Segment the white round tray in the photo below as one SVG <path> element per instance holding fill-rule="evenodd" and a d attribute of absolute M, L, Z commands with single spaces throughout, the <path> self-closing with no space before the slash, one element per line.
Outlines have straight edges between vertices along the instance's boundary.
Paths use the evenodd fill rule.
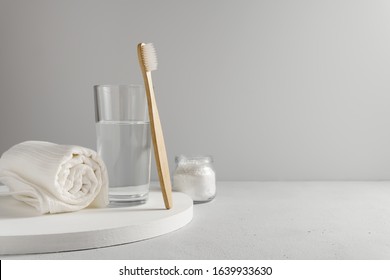
<path fill-rule="evenodd" d="M 86 209 L 76 212 L 46 215 L 40 215 L 31 207 L 10 197 L 0 197 L 0 254 L 18 254 L 41 253 L 67 251 L 103 247 L 132 242 L 154 237 L 177 230 L 191 221 L 193 216 L 193 203 L 190 197 L 181 193 L 173 192 L 173 209 L 165 210 L 161 192 L 151 190 L 147 204 L 127 207 L 117 207 L 97 209 Z"/>

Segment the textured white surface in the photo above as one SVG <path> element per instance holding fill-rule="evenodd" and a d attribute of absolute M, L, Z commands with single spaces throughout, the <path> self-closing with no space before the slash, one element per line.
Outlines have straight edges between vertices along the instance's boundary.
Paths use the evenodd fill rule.
<path fill-rule="evenodd" d="M 149 240 L 118 246 L 91 250 L 62 253 L 20 256 L 5 256 L 6 259 L 178 259 L 390 259 L 390 182 L 226 182 L 217 184 L 217 197 L 212 203 L 194 205 L 194 217 L 191 223 L 179 231 L 174 232 Z"/>
<path fill-rule="evenodd" d="M 133 242 L 161 235 L 179 229 L 191 221 L 193 212 L 193 204 L 191 199 L 186 195 L 179 193 L 173 194 L 173 209 L 165 210 L 161 194 L 159 191 L 154 191 L 149 194 L 149 199 L 146 204 L 129 207 L 103 208 L 97 209 L 86 209 L 76 212 L 51 215 L 39 215 L 34 208 L 8 197 L 0 197 L 0 254 L 43 253 L 95 248 Z"/>

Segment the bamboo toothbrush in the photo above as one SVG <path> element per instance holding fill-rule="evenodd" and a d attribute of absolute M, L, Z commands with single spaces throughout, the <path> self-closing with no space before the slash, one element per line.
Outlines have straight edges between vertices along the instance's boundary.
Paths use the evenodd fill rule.
<path fill-rule="evenodd" d="M 140 43 L 137 48 L 140 67 L 143 75 L 148 104 L 148 109 L 151 128 L 151 133 L 157 169 L 165 206 L 169 210 L 172 206 L 172 196 L 170 175 L 166 151 L 162 129 L 154 93 L 151 71 L 157 70 L 157 58 L 154 46 L 150 43 Z"/>

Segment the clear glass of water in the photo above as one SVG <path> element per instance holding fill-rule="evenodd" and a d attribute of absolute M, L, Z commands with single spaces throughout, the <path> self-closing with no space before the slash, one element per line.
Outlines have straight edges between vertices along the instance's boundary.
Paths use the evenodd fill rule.
<path fill-rule="evenodd" d="M 127 203 L 134 204 L 145 203 L 148 197 L 150 180 L 151 158 L 151 140 L 147 101 L 144 86 L 140 85 L 98 85 L 94 87 L 95 99 L 96 130 L 97 134 L 97 149 L 98 153 L 102 158 L 106 165 L 109 177 L 109 195 L 110 203 Z"/>

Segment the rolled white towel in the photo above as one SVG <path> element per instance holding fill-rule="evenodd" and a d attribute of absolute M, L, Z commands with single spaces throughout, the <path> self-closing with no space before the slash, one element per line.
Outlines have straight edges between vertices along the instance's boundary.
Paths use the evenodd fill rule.
<path fill-rule="evenodd" d="M 105 207 L 108 203 L 108 177 L 106 168 L 104 163 L 95 151 L 83 147 L 60 145 L 48 142 L 36 141 L 27 141 L 14 146 L 4 153 L 0 159 L 0 181 L 10 189 L 9 195 L 34 207 L 42 213 L 55 213 L 75 211 L 88 207 Z"/>

